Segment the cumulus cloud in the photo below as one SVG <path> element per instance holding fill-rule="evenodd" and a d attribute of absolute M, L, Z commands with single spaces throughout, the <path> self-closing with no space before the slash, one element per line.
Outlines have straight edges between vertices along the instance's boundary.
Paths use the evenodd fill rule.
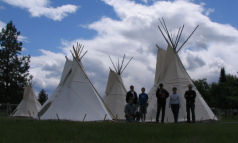
<path fill-rule="evenodd" d="M 33 76 L 33 86 L 36 87 L 37 91 L 38 91 L 43 88 L 44 89 L 45 89 L 48 91 L 52 91 L 57 85 L 60 79 L 60 75 L 63 69 L 65 59 L 65 55 L 61 53 L 55 53 L 48 51 L 42 49 L 42 50 L 39 51 L 43 54 L 41 56 L 33 57 L 31 57 L 31 61 L 30 66 L 31 64 L 30 72 Z"/>
<path fill-rule="evenodd" d="M 39 17 L 44 16 L 48 18 L 56 21 L 60 21 L 69 14 L 76 12 L 76 11 L 78 7 L 75 5 L 70 4 L 64 5 L 57 7 L 51 7 L 50 4 L 50 0 L 1 0 L 4 2 L 14 6 L 19 7 L 23 9 L 27 9 L 30 13 L 32 17 Z"/>
<path fill-rule="evenodd" d="M 2 28 L 5 28 L 6 24 L 5 22 L 1 21 L 0 22 L 0 30 L 2 30 Z"/>
<path fill-rule="evenodd" d="M 205 13 L 206 16 L 208 16 L 216 10 L 212 8 L 209 8 Z"/>
<path fill-rule="evenodd" d="M 238 30 L 228 24 L 221 24 L 214 22 L 205 14 L 206 10 L 203 5 L 194 3 L 188 0 L 164 1 L 157 1 L 150 5 L 143 5 L 130 0 L 104 0 L 105 3 L 112 6 L 119 19 L 116 20 L 109 17 L 103 17 L 99 20 L 88 25 L 87 28 L 99 32 L 93 39 L 86 40 L 84 39 L 76 39 L 72 41 L 62 41 L 62 52 L 52 56 L 44 51 L 42 56 L 50 59 L 41 61 L 42 57 L 33 57 L 36 61 L 40 61 L 40 65 L 36 68 L 32 67 L 32 73 L 39 73 L 40 70 L 45 74 L 40 75 L 39 81 L 35 80 L 41 85 L 52 87 L 57 85 L 55 81 L 60 79 L 52 75 L 52 80 L 46 77 L 49 71 L 58 72 L 62 69 L 64 61 L 63 55 L 70 55 L 69 51 L 73 45 L 77 42 L 83 43 L 89 52 L 84 58 L 83 63 L 87 72 L 95 85 L 102 95 L 104 94 L 109 68 L 111 65 L 108 55 L 117 60 L 118 57 L 122 57 L 124 53 L 129 57 L 134 57 L 133 61 L 129 64 L 122 77 L 127 88 L 130 84 L 134 84 L 137 91 L 143 86 L 149 90 L 153 85 L 157 50 L 154 45 L 157 44 L 166 49 L 166 44 L 157 27 L 159 18 L 164 17 L 168 26 L 170 31 L 174 34 L 176 33 L 178 26 L 185 24 L 185 29 L 182 39 L 188 36 L 195 26 L 200 24 L 199 28 L 187 44 L 179 53 L 181 59 L 188 72 L 193 79 L 206 78 L 210 81 L 215 81 L 219 73 L 220 67 L 224 66 L 228 73 L 235 74 L 238 69 L 237 63 L 238 59 L 236 54 L 238 51 L 237 47 L 238 43 Z M 53 67 L 56 65 L 47 63 L 52 61 L 60 67 L 58 71 L 43 69 L 47 64 Z M 34 61 L 31 65 L 35 65 Z M 60 59 L 55 59 L 61 57 Z"/>

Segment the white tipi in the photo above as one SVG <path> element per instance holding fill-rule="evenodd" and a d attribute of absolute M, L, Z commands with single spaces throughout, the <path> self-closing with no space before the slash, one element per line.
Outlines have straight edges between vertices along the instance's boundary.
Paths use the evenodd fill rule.
<path fill-rule="evenodd" d="M 103 98 L 105 103 L 110 110 L 112 114 L 114 119 L 125 119 L 124 106 L 125 108 L 126 100 L 126 94 L 127 92 L 122 80 L 121 75 L 129 63 L 132 59 L 133 58 L 131 58 L 124 67 L 123 63 L 124 65 L 125 54 L 121 63 L 119 63 L 119 59 L 116 67 L 112 61 L 110 57 L 110 59 L 114 68 L 115 71 L 114 71 L 110 68 L 107 84 L 106 90 L 104 98 Z"/>
<path fill-rule="evenodd" d="M 51 96 L 43 106 L 41 110 L 38 114 L 38 118 L 43 119 L 55 119 L 62 120 L 85 121 L 90 121 L 111 120 L 112 118 L 108 111 L 105 107 L 103 102 L 100 96 L 89 79 L 83 68 L 81 61 L 86 52 L 84 54 L 82 53 L 83 49 L 82 45 L 77 43 L 77 47 L 75 49 L 73 45 L 74 54 L 71 52 L 73 56 L 73 61 L 69 60 L 66 56 L 66 61 L 61 78 L 60 83 Z"/>
<path fill-rule="evenodd" d="M 174 40 L 169 33 L 164 20 L 160 21 L 161 24 L 164 29 L 165 33 L 161 30 L 160 26 L 158 26 L 161 33 L 165 39 L 168 45 L 167 51 L 156 45 L 158 49 L 157 58 L 156 71 L 154 84 L 153 88 L 149 91 L 149 103 L 147 117 L 147 121 L 155 121 L 157 109 L 156 91 L 160 83 L 163 83 L 165 89 L 172 93 L 172 88 L 175 87 L 178 89 L 177 92 L 180 96 L 181 106 L 179 112 L 179 121 L 186 121 L 186 102 L 184 96 L 185 91 L 188 89 L 188 85 L 191 84 L 193 85 L 193 89 L 196 91 L 197 95 L 195 103 L 195 112 L 197 121 L 208 120 L 218 120 L 214 114 L 211 110 L 198 91 L 194 85 L 191 79 L 183 65 L 178 55 L 179 50 L 180 50 L 192 35 L 198 27 L 198 25 L 194 30 L 189 36 L 181 45 L 180 47 L 178 46 L 184 26 L 179 29 L 178 34 Z M 165 122 L 173 122 L 173 116 L 168 104 L 168 98 L 167 101 L 165 115 Z"/>
<path fill-rule="evenodd" d="M 37 114 L 41 107 L 41 105 L 38 101 L 34 91 L 33 90 L 31 86 L 32 85 L 27 85 L 24 90 L 24 93 L 23 98 L 19 105 L 17 107 L 13 114 L 13 116 L 18 117 L 32 117 L 32 118 L 37 115 Z"/>

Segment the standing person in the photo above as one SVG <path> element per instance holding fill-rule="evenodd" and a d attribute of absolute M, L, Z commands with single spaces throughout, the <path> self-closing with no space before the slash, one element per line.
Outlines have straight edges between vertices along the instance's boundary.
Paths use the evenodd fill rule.
<path fill-rule="evenodd" d="M 148 96 L 145 92 L 145 88 L 143 88 L 145 87 L 141 88 L 141 92 L 143 93 L 139 94 L 139 100 L 140 110 L 141 118 L 142 122 L 144 122 L 146 118 L 147 109 L 148 105 Z"/>
<path fill-rule="evenodd" d="M 178 117 L 180 105 L 180 101 L 179 96 L 177 93 L 177 88 L 175 87 L 172 88 L 173 93 L 170 97 L 169 104 L 169 109 L 171 107 L 172 112 L 174 117 L 174 122 L 177 123 L 178 121 Z"/>
<path fill-rule="evenodd" d="M 190 83 L 188 86 L 189 89 L 186 91 L 184 96 L 186 100 L 186 105 L 187 117 L 187 121 L 189 124 L 190 120 L 190 111 L 191 109 L 192 116 L 192 120 L 195 124 L 195 104 L 196 92 L 192 89 L 192 85 Z"/>
<path fill-rule="evenodd" d="M 138 101 L 137 94 L 134 90 L 134 86 L 132 84 L 130 87 L 130 91 L 127 92 L 126 98 L 126 102 L 129 103 L 129 99 L 132 99 L 133 100 L 133 104 L 137 105 L 137 99 Z"/>
<path fill-rule="evenodd" d="M 162 117 L 161 121 L 162 123 L 164 122 L 165 110 L 166 104 L 166 100 L 169 95 L 168 91 L 167 90 L 163 88 L 163 84 L 161 84 L 163 83 L 159 84 L 159 87 L 156 92 L 157 102 L 157 111 L 156 118 L 156 122 L 159 122 L 159 118 L 161 107 L 162 109 Z"/>

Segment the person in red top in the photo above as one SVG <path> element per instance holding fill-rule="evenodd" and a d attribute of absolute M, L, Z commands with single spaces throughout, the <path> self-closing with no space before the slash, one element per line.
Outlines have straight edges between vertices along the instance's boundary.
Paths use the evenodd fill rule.
<path fill-rule="evenodd" d="M 194 124 L 195 122 L 195 104 L 196 92 L 192 89 L 192 85 L 190 83 L 188 86 L 189 89 L 185 92 L 184 96 L 186 100 L 186 104 L 187 118 L 187 122 L 190 123 L 190 111 L 191 109 L 192 116 L 192 120 Z"/>
<path fill-rule="evenodd" d="M 163 83 L 159 84 L 159 87 L 156 92 L 157 102 L 157 111 L 156 118 L 156 122 L 160 122 L 159 121 L 160 110 L 162 109 L 162 116 L 161 123 L 165 122 L 164 121 L 165 112 L 166 102 L 167 97 L 168 99 L 169 94 L 167 90 L 163 88 L 163 84 L 161 84 Z"/>

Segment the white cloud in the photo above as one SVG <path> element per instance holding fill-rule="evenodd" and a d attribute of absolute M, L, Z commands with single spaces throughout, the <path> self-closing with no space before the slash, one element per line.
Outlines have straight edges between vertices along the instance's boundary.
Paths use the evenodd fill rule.
<path fill-rule="evenodd" d="M 18 38 L 19 41 L 28 43 L 29 41 L 27 37 L 25 36 L 20 35 Z"/>
<path fill-rule="evenodd" d="M 205 15 L 208 16 L 216 10 L 212 8 L 210 8 L 206 10 Z"/>
<path fill-rule="evenodd" d="M 2 29 L 3 28 L 6 26 L 6 23 L 2 21 L 0 21 L 0 32 Z"/>
<path fill-rule="evenodd" d="M 44 16 L 51 19 L 56 21 L 60 21 L 69 14 L 72 13 L 76 12 L 76 11 L 78 7 L 75 5 L 73 5 L 69 4 L 60 6 L 55 8 L 50 6 L 50 0 L 1 0 L 11 5 L 22 8 L 22 9 L 26 9 L 30 12 L 31 16 L 36 17 Z"/>
<path fill-rule="evenodd" d="M 31 61 L 30 66 L 31 64 L 30 72 L 33 76 L 33 86 L 37 88 L 38 91 L 43 88 L 49 91 L 51 91 L 56 87 L 58 82 L 59 82 L 60 75 L 62 71 L 65 59 L 65 58 L 64 54 L 60 53 L 55 53 L 48 51 L 44 50 L 40 50 L 40 51 L 42 54 L 41 56 L 35 57 L 31 57 Z"/>
<path fill-rule="evenodd" d="M 89 52 L 84 58 L 83 63 L 87 72 L 95 85 L 102 95 L 104 94 L 110 63 L 108 56 L 109 54 L 115 59 L 118 57 L 122 57 L 124 53 L 129 57 L 134 57 L 134 59 L 126 69 L 122 76 L 126 87 L 129 87 L 129 85 L 134 84 L 138 92 L 141 87 L 144 86 L 148 89 L 152 87 L 154 76 L 156 61 L 156 52 L 155 44 L 159 44 L 160 46 L 165 48 L 166 46 L 165 42 L 157 28 L 159 18 L 163 17 L 165 18 L 170 31 L 175 32 L 179 26 L 185 24 L 184 36 L 186 36 L 192 31 L 195 26 L 199 24 L 199 28 L 184 48 L 179 54 L 192 79 L 202 78 L 206 78 L 210 81 L 216 80 L 221 66 L 225 66 L 227 72 L 230 73 L 235 74 L 238 69 L 238 59 L 237 55 L 238 49 L 236 48 L 238 44 L 238 30 L 230 25 L 226 24 L 221 24 L 211 21 L 209 17 L 204 14 L 206 10 L 203 6 L 184 0 L 178 0 L 173 2 L 169 1 L 158 1 L 149 6 L 141 4 L 128 0 L 104 0 L 105 3 L 113 7 L 120 20 L 115 20 L 108 17 L 104 17 L 100 20 L 90 24 L 87 28 L 97 31 L 98 35 L 93 38 L 88 40 L 80 39 L 76 39 L 73 41 L 66 41 L 62 42 L 63 48 L 62 54 L 52 56 L 47 53 L 43 53 L 44 58 L 50 58 L 42 61 L 43 57 L 32 57 L 41 62 L 37 69 L 32 66 L 33 74 L 37 77 L 40 72 L 46 72 L 43 67 L 50 61 L 54 61 L 56 65 L 63 66 L 64 60 L 63 55 L 69 55 L 69 49 L 77 42 L 83 43 Z M 39 83 L 45 83 L 46 88 L 48 84 L 52 87 L 58 84 L 51 81 L 59 80 L 59 76 L 52 77 L 53 79 L 46 78 L 44 73 L 40 77 Z M 62 60 L 56 60 L 59 56 Z M 34 66 L 35 62 L 30 64 Z M 59 69 L 57 72 L 62 73 Z"/>

